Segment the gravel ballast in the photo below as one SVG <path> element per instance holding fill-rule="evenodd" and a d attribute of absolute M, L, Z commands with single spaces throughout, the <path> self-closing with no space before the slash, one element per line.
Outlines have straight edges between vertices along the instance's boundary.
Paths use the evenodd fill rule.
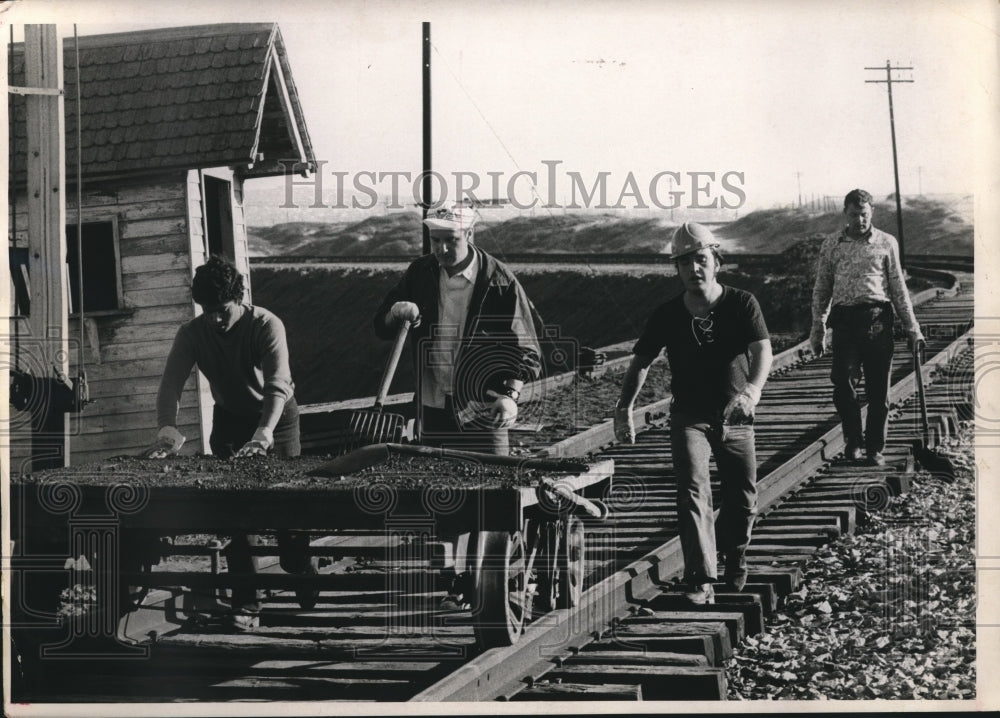
<path fill-rule="evenodd" d="M 804 581 L 769 622 L 763 634 L 747 638 L 727 665 L 729 699 L 834 699 L 847 700 L 902 699 L 970 700 L 976 696 L 976 625 L 975 501 L 973 427 L 968 425 L 957 438 L 941 448 L 957 468 L 953 484 L 925 472 L 916 475 L 909 492 L 892 499 L 884 510 L 869 515 L 867 523 L 857 532 L 819 550 L 804 568 Z"/>

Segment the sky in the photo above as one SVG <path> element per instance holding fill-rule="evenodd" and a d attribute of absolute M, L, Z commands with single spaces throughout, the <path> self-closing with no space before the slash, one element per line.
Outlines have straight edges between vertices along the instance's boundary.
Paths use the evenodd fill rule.
<path fill-rule="evenodd" d="M 524 205 L 536 200 L 563 205 L 600 203 L 592 188 L 604 176 L 607 203 L 737 207 L 744 211 L 828 195 L 839 197 L 857 185 L 887 196 L 894 188 L 888 101 L 885 80 L 885 62 L 914 69 L 894 72 L 893 78 L 914 81 L 892 85 L 901 193 L 974 193 L 977 181 L 977 132 L 995 135 L 996 65 L 995 5 L 985 0 L 830 2 L 810 0 L 671 2 L 341 3 L 310 0 L 286 3 L 177 3 L 26 0 L 5 13 L 4 22 L 56 21 L 61 33 L 72 35 L 74 21 L 81 35 L 149 27 L 240 21 L 278 21 L 318 160 L 325 161 L 324 187 L 335 184 L 334 170 L 343 172 L 348 188 L 357 181 L 390 195 L 391 174 L 381 182 L 357 174 L 406 172 L 412 180 L 421 172 L 421 20 L 432 24 L 433 169 L 442 174 L 453 196 L 457 189 L 456 172 L 468 172 L 464 187 L 479 179 L 476 197 L 492 196 L 494 186 Z M 412 196 L 412 183 L 400 174 L 401 196 Z"/>

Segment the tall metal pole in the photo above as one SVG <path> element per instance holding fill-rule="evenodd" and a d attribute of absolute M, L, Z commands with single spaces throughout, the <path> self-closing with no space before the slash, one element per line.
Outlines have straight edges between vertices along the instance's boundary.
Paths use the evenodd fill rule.
<path fill-rule="evenodd" d="M 885 67 L 866 67 L 865 70 L 886 70 L 886 80 L 866 80 L 866 83 L 886 83 L 888 91 L 889 111 L 891 135 L 896 202 L 899 252 L 901 265 L 905 268 L 905 257 L 903 228 L 897 154 L 892 93 L 891 87 L 893 83 L 908 82 L 912 84 L 913 80 L 901 80 L 892 78 L 892 70 L 912 70 L 912 67 L 892 67 L 891 63 L 887 60 Z"/>
<path fill-rule="evenodd" d="M 423 112 L 423 179 L 421 196 L 422 212 L 422 219 L 426 219 L 431 201 L 432 182 L 431 173 L 432 164 L 431 147 L 431 55 L 430 22 L 422 22 L 422 67 L 423 77 L 422 82 Z M 422 254 L 426 255 L 431 252 L 430 234 L 426 225 L 422 223 Z"/>

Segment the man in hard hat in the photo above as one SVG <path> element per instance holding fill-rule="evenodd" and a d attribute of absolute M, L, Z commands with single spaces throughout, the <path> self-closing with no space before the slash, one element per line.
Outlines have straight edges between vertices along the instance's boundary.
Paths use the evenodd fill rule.
<path fill-rule="evenodd" d="M 757 510 L 756 467 L 753 418 L 773 358 L 768 331 L 756 299 L 750 293 L 718 283 L 717 276 L 721 263 L 717 240 L 706 227 L 689 221 L 674 232 L 671 256 L 685 290 L 654 310 L 633 350 L 633 357 L 624 377 L 620 398 L 613 413 L 616 439 L 634 444 L 633 404 L 646 378 L 650 364 L 664 348 L 670 365 L 672 402 L 670 412 L 672 456 L 678 491 L 677 505 L 679 529 L 685 564 L 684 579 L 691 589 L 685 597 L 694 604 L 714 603 L 714 582 L 718 579 L 716 551 L 723 552 L 727 588 L 740 592 L 747 580 L 746 552 Z M 721 487 L 721 507 L 717 523 L 714 519 L 709 473 L 710 454 L 715 456 Z"/>
<path fill-rule="evenodd" d="M 900 317 L 911 344 L 922 344 L 924 340 L 906 287 L 896 238 L 872 226 L 873 198 L 866 190 L 854 189 L 845 196 L 843 213 L 848 221 L 842 231 L 824 240 L 818 257 L 812 304 L 813 325 L 810 340 L 812 350 L 818 357 L 825 351 L 827 323 L 832 330 L 832 361 L 831 380 L 834 386 L 834 403 L 841 419 L 845 444 L 845 459 L 859 460 L 864 448 L 869 465 L 881 466 L 885 463 L 883 452 L 887 438 L 888 394 L 894 343 L 893 334 L 894 310 Z M 856 392 L 863 372 L 868 405 L 867 425 L 862 432 L 861 403 Z"/>
<path fill-rule="evenodd" d="M 526 294 L 508 267 L 473 244 L 477 213 L 469 207 L 456 206 L 423 220 L 430 234 L 432 252 L 414 261 L 375 312 L 374 327 L 379 338 L 392 339 L 403 319 L 412 322 L 411 343 L 417 384 L 415 396 L 419 439 L 422 443 L 478 450 L 502 455 L 509 454 L 508 430 L 516 421 L 521 390 L 525 382 L 535 379 L 541 374 L 540 351 Z"/>

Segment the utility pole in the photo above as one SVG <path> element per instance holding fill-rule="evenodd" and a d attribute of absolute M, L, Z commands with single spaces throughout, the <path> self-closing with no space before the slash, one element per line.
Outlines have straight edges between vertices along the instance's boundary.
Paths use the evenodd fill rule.
<path fill-rule="evenodd" d="M 802 208 L 802 203 L 801 180 L 801 172 L 796 172 L 796 175 L 798 187 L 798 207 Z"/>
<path fill-rule="evenodd" d="M 25 89 L 27 148 L 27 199 L 31 287 L 31 306 L 29 320 L 32 335 L 38 343 L 36 361 L 40 371 L 50 371 L 55 375 L 42 377 L 36 386 L 45 385 L 45 408 L 32 422 L 32 470 L 68 466 L 70 449 L 65 388 L 68 384 L 68 321 L 66 259 L 65 166 L 65 142 L 62 41 L 58 38 L 55 24 L 25 25 Z"/>
<path fill-rule="evenodd" d="M 422 89 L 423 145 L 423 177 L 421 202 L 422 206 L 422 219 L 426 219 L 431 199 L 432 178 L 431 173 L 432 164 L 431 147 L 431 56 L 430 22 L 422 22 Z M 422 221 L 422 255 L 430 254 L 431 246 L 429 230 Z"/>
<path fill-rule="evenodd" d="M 668 182 L 669 192 L 672 199 L 673 199 L 673 184 L 674 182 L 673 175 L 668 174 Z M 670 213 L 670 220 L 672 224 L 674 220 L 674 211 L 673 202 L 671 202 Z"/>
<path fill-rule="evenodd" d="M 865 70 L 886 71 L 886 80 L 866 80 L 865 83 L 883 83 L 887 84 L 893 161 L 897 215 L 898 239 L 901 266 L 905 267 L 905 261 L 903 227 L 901 205 L 901 196 L 899 180 L 896 140 L 894 125 L 894 116 L 891 87 L 893 83 L 912 83 L 913 79 L 903 80 L 893 78 L 892 74 L 893 70 L 899 71 L 904 70 L 913 70 L 913 67 L 892 67 L 891 63 L 887 60 L 885 67 L 864 67 Z"/>

